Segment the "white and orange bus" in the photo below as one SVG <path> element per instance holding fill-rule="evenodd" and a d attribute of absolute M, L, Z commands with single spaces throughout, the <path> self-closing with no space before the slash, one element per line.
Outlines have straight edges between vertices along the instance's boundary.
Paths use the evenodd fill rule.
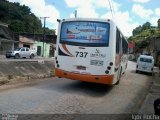
<path fill-rule="evenodd" d="M 59 24 L 58 31 L 56 48 L 55 67 L 55 75 L 58 77 L 67 78 L 75 80 L 98 83 L 109 84 L 118 84 L 122 73 L 124 73 L 127 66 L 128 58 L 127 53 L 128 55 L 128 42 L 122 34 L 114 22 L 109 19 L 108 20 L 100 19 L 95 19 L 75 18 L 73 19 L 68 19 L 58 20 Z"/>

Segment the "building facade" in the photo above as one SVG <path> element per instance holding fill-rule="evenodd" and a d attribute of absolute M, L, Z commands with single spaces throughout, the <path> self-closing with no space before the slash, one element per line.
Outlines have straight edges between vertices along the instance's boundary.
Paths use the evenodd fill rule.
<path fill-rule="evenodd" d="M 33 48 L 35 43 L 35 40 L 34 40 L 30 38 L 25 37 L 20 35 L 19 38 L 19 47 L 24 47 Z"/>
<path fill-rule="evenodd" d="M 37 41 L 35 42 L 35 46 L 37 46 L 37 54 L 38 56 L 42 56 L 46 58 L 50 57 L 50 44 L 49 43 L 45 43 Z M 44 50 L 43 48 L 44 46 Z"/>
<path fill-rule="evenodd" d="M 54 57 L 55 47 L 56 40 L 57 36 L 55 35 L 45 35 L 45 39 L 43 39 L 43 34 L 35 34 L 21 33 L 19 36 L 19 47 L 27 47 L 31 49 L 31 50 L 35 50 L 37 52 L 37 56 L 46 57 L 44 58 Z"/>
<path fill-rule="evenodd" d="M 57 36 L 55 35 L 48 35 L 38 34 L 20 33 L 14 33 L 9 29 L 7 24 L 3 23 L 0 22 L 0 55 L 5 55 L 6 51 L 9 51 L 14 49 L 18 47 L 27 47 L 31 49 L 32 50 L 36 51 L 38 56 L 49 58 L 47 57 L 54 57 L 55 48 L 56 40 Z"/>
<path fill-rule="evenodd" d="M 150 44 L 151 48 L 151 49 L 153 52 L 152 51 L 153 55 L 153 56 L 155 60 L 155 63 L 157 66 L 160 65 L 160 37 L 157 37 L 153 39 L 151 45 Z"/>
<path fill-rule="evenodd" d="M 19 43 L 18 39 L 16 39 L 16 38 L 9 28 L 8 29 L 8 25 L 4 23 L 1 23 L 0 21 L 0 54 L 3 55 L 7 52 L 5 51 L 7 51 L 11 50 L 15 48 L 15 45 L 16 47 Z"/>

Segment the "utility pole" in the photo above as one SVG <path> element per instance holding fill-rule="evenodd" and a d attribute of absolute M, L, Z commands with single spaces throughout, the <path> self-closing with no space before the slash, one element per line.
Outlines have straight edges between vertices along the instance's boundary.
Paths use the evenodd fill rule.
<path fill-rule="evenodd" d="M 77 17 L 77 10 L 76 9 L 74 14 L 76 19 Z"/>
<path fill-rule="evenodd" d="M 42 57 L 44 57 L 44 48 L 45 36 L 45 28 L 46 18 L 50 18 L 48 17 L 41 17 L 39 18 L 44 20 L 44 22 L 43 35 L 43 48 Z"/>

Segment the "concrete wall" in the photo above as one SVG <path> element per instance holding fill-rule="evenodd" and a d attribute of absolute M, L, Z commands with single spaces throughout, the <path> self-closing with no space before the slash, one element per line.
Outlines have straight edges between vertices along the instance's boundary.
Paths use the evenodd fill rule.
<path fill-rule="evenodd" d="M 18 77 L 23 77 L 32 78 L 30 79 L 35 78 L 41 78 L 50 77 L 54 75 L 53 73 L 54 69 L 54 61 L 52 60 L 50 61 L 0 61 L 0 81 L 6 80 L 6 79 L 10 80 L 14 79 Z"/>

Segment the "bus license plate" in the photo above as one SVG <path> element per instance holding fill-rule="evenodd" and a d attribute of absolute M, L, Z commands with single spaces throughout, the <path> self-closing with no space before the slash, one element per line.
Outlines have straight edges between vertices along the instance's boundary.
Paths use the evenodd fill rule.
<path fill-rule="evenodd" d="M 91 60 L 90 63 L 92 65 L 99 66 L 103 66 L 104 61 L 95 60 Z"/>

